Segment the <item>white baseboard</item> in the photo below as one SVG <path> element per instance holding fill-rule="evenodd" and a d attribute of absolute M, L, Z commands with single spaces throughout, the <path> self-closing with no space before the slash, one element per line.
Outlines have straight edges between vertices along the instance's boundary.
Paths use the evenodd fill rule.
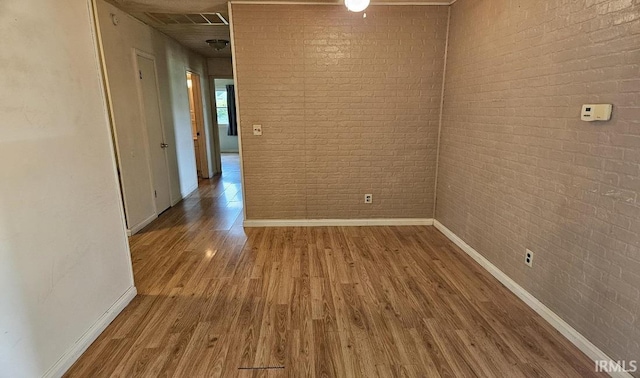
<path fill-rule="evenodd" d="M 134 235 L 152 222 L 159 217 L 155 213 L 149 217 L 136 225 L 127 230 L 127 235 L 130 236 Z"/>
<path fill-rule="evenodd" d="M 243 227 L 307 227 L 330 226 L 397 226 L 420 225 L 433 225 L 433 219 L 429 218 L 389 218 L 385 219 L 294 219 L 272 220 L 244 220 Z"/>
<path fill-rule="evenodd" d="M 153 214 L 148 218 L 144 220 L 138 224 L 128 229 L 127 230 L 127 236 L 131 236 L 137 233 L 156 219 L 158 218 L 158 214 Z M 186 196 L 181 193 L 181 197 L 171 202 L 171 207 L 175 206 L 178 203 L 190 195 L 198 189 L 198 182 L 196 185 L 188 190 Z"/>
<path fill-rule="evenodd" d="M 594 371 L 595 369 L 595 361 L 599 360 L 614 361 L 586 338 L 567 323 L 550 309 L 499 269 L 440 222 L 436 220 L 434 222 L 435 227 L 479 264 L 519 298 L 523 301 L 557 330 L 579 349 L 594 361 Z M 613 377 L 628 378 L 632 378 L 631 374 L 624 372 L 613 372 L 609 374 Z"/>
<path fill-rule="evenodd" d="M 115 318 L 133 299 L 137 294 L 136 286 L 132 286 L 89 328 L 71 348 L 66 351 L 63 355 L 43 376 L 43 378 L 56 378 L 61 377 L 98 337 Z"/>

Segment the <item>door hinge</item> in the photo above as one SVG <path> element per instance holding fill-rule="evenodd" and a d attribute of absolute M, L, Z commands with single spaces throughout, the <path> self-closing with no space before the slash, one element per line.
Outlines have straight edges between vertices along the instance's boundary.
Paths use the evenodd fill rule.
<path fill-rule="evenodd" d="M 139 72 L 139 79 L 142 79 L 143 78 L 141 69 Z"/>
<path fill-rule="evenodd" d="M 156 199 L 157 197 L 157 192 L 158 191 L 154 190 L 154 195 Z"/>

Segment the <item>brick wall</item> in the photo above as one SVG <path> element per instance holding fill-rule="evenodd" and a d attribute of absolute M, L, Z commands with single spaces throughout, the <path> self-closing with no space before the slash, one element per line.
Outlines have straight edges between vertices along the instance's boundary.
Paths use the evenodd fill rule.
<path fill-rule="evenodd" d="M 544 303 L 610 356 L 617 359 L 640 359 L 640 111 L 640 2 L 631 0 L 594 1 L 490 0 L 459 0 L 452 7 L 439 164 L 436 218 Z M 580 122 L 579 114 L 582 103 L 613 103 L 613 120 L 605 123 Z M 525 247 L 534 250 L 534 267 L 529 268 L 524 265 Z"/>
<path fill-rule="evenodd" d="M 433 211 L 436 151 L 448 7 L 400 6 L 372 6 L 366 11 L 367 17 L 349 12 L 341 5 L 314 6 L 232 5 L 245 188 L 247 219 L 338 218 L 431 218 Z M 262 124 L 263 137 L 252 136 L 252 124 Z M 364 204 L 364 193 L 373 193 L 373 204 Z"/>

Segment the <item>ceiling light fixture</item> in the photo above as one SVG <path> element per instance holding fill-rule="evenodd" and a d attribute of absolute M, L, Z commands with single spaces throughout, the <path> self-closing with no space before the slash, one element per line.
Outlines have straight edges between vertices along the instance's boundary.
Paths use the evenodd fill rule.
<path fill-rule="evenodd" d="M 212 39 L 204 41 L 209 45 L 209 46 L 217 51 L 219 51 L 225 48 L 230 44 L 229 40 L 219 39 Z"/>
<path fill-rule="evenodd" d="M 345 0 L 345 5 L 349 11 L 354 12 L 361 12 L 365 10 L 369 5 L 370 4 L 370 0 Z"/>

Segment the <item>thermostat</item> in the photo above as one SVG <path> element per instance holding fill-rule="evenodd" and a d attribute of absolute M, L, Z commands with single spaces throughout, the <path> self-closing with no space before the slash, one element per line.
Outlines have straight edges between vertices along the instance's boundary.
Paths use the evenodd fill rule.
<path fill-rule="evenodd" d="M 582 107 L 581 120 L 586 121 L 606 121 L 610 120 L 611 116 L 612 108 L 612 104 L 584 104 Z"/>

